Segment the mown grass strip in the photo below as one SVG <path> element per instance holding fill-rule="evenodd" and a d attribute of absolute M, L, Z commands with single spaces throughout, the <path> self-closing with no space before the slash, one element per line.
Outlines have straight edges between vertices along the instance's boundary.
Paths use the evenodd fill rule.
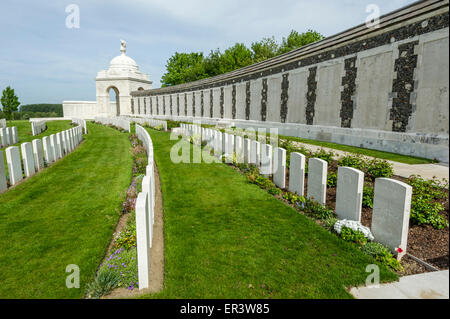
<path fill-rule="evenodd" d="M 333 235 L 293 209 L 254 185 L 250 184 L 245 177 L 224 164 L 174 164 L 170 159 L 170 149 L 178 141 L 169 141 L 169 134 L 149 129 L 153 141 L 156 161 L 159 171 L 163 196 L 165 248 L 165 288 L 161 293 L 145 296 L 149 298 L 351 298 L 344 287 L 363 285 L 368 275 L 365 271 L 367 265 L 376 263 L 372 258 L 364 254 L 354 246 Z M 391 281 L 399 277 L 380 265 L 381 281 Z"/>
<path fill-rule="evenodd" d="M 88 123 L 89 134 L 84 136 L 86 140 L 75 151 L 45 170 L 5 193 L 0 195 L 0 280 L 0 298 L 79 298 L 84 295 L 86 284 L 93 279 L 98 266 L 105 254 L 119 216 L 119 209 L 132 176 L 132 160 L 128 135 L 110 128 Z M 67 289 L 65 283 L 67 274 L 65 271 L 68 264 L 76 264 L 80 267 L 81 289 Z"/>

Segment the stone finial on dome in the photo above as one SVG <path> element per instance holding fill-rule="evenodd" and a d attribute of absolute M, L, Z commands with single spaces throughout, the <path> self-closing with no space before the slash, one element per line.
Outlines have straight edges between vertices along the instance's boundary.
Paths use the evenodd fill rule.
<path fill-rule="evenodd" d="M 120 40 L 121 44 L 121 48 L 120 51 L 122 54 L 123 55 L 127 54 L 126 53 L 126 49 L 127 43 L 125 40 Z"/>

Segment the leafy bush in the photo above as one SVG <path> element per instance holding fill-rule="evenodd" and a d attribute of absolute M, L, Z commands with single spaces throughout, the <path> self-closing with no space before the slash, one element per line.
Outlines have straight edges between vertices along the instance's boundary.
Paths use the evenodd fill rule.
<path fill-rule="evenodd" d="M 347 155 L 343 157 L 338 160 L 338 165 L 340 166 L 347 167 L 351 167 L 363 171 L 366 169 L 367 163 L 363 156 L 359 154 L 354 155 L 352 153 L 351 155 Z"/>
<path fill-rule="evenodd" d="M 284 199 L 290 203 L 292 204 L 296 204 L 297 202 L 301 200 L 301 196 L 296 195 L 296 194 L 289 192 L 285 192 L 283 195 L 283 199 Z"/>
<path fill-rule="evenodd" d="M 334 159 L 335 154 L 333 152 L 329 152 L 323 149 L 321 149 L 317 151 L 310 154 L 310 157 L 317 158 L 321 159 L 328 162 L 328 164 L 331 164 Z"/>
<path fill-rule="evenodd" d="M 338 219 L 334 217 L 329 217 L 331 218 L 327 218 L 324 223 L 324 226 L 327 230 L 332 231 L 334 227 L 334 226 L 338 220 Z"/>
<path fill-rule="evenodd" d="M 343 227 L 341 230 L 340 237 L 345 240 L 351 242 L 358 243 L 356 244 L 364 245 L 367 243 L 367 239 L 364 234 L 364 233 L 358 230 L 356 231 L 348 227 Z"/>
<path fill-rule="evenodd" d="M 282 190 L 276 187 L 271 187 L 273 188 L 268 189 L 269 194 L 273 195 L 277 196 L 275 195 L 280 195 L 282 194 Z"/>
<path fill-rule="evenodd" d="M 388 248 L 379 243 L 371 242 L 361 247 L 361 250 L 368 255 L 372 256 L 376 260 L 381 263 L 397 271 L 404 270 L 400 263 L 392 254 Z"/>
<path fill-rule="evenodd" d="M 330 187 L 336 187 L 337 185 L 337 172 L 330 171 L 328 174 L 327 179 L 327 186 Z"/>
<path fill-rule="evenodd" d="M 364 186 L 363 191 L 362 202 L 362 206 L 368 208 L 373 208 L 374 189 L 369 183 L 365 183 Z"/>
<path fill-rule="evenodd" d="M 367 163 L 366 172 L 369 178 L 373 180 L 377 178 L 389 178 L 393 176 L 394 174 L 393 165 L 385 160 L 384 160 L 375 159 L 371 160 Z"/>
<path fill-rule="evenodd" d="M 120 280 L 120 276 L 116 272 L 110 271 L 106 269 L 100 269 L 97 274 L 96 278 L 93 282 L 88 284 L 87 288 L 87 292 L 88 298 L 99 298 L 108 294 L 114 289 L 118 287 Z"/>
<path fill-rule="evenodd" d="M 119 233 L 115 239 L 114 243 L 114 247 L 117 249 L 123 249 L 121 248 L 128 250 L 132 248 L 136 247 L 136 228 L 135 223 L 133 223 L 129 225 L 123 231 Z"/>
<path fill-rule="evenodd" d="M 304 198 L 304 200 L 299 202 L 298 206 L 303 210 L 305 214 L 319 220 L 325 220 L 329 218 L 334 217 L 334 213 L 333 210 L 325 206 L 324 206 L 317 202 L 306 198 Z"/>
<path fill-rule="evenodd" d="M 413 193 L 411 205 L 411 211 L 410 218 L 413 223 L 420 225 L 432 225 L 433 228 L 438 229 L 442 229 L 449 226 L 448 221 L 440 214 L 445 208 L 436 200 L 448 198 L 448 181 L 441 182 L 434 178 L 431 180 L 426 180 L 418 176 L 412 175 L 406 182 L 413 187 Z"/>

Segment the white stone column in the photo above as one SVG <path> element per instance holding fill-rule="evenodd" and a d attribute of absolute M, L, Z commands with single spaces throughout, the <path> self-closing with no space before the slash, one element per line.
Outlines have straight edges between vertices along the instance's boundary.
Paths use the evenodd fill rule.
<path fill-rule="evenodd" d="M 36 139 L 32 141 L 33 151 L 34 158 L 35 162 L 35 167 L 38 171 L 43 169 L 44 167 L 44 160 L 43 153 L 42 142 L 40 139 Z"/>
<path fill-rule="evenodd" d="M 289 191 L 296 194 L 300 196 L 304 196 L 305 168 L 306 159 L 305 155 L 293 151 L 290 155 L 289 183 Z"/>
<path fill-rule="evenodd" d="M 149 223 L 148 204 L 147 193 L 143 192 L 138 195 L 136 202 L 136 234 L 137 254 L 138 270 L 139 290 L 146 289 L 149 287 L 150 270 L 151 260 L 151 256 L 149 244 L 149 236 L 148 227 Z"/>
<path fill-rule="evenodd" d="M 19 148 L 16 146 L 11 146 L 6 149 L 6 156 L 9 174 L 10 182 L 11 185 L 15 185 L 23 179 L 22 167 Z"/>
<path fill-rule="evenodd" d="M 6 169 L 5 168 L 5 167 L 3 151 L 1 149 L 0 151 L 0 193 L 7 190 Z"/>
<path fill-rule="evenodd" d="M 35 174 L 36 171 L 35 164 L 34 156 L 33 155 L 32 144 L 28 142 L 21 144 L 21 152 L 23 161 L 24 171 L 26 177 L 30 177 Z"/>
<path fill-rule="evenodd" d="M 310 158 L 308 168 L 308 183 L 307 194 L 308 198 L 312 199 L 318 202 L 323 205 L 325 205 L 326 201 L 327 173 L 328 163 L 322 159 L 314 158 Z"/>
<path fill-rule="evenodd" d="M 279 188 L 284 189 L 286 188 L 286 150 L 282 148 L 275 148 L 274 153 L 274 159 L 273 172 L 274 176 L 273 178 L 274 182 Z"/>
<path fill-rule="evenodd" d="M 337 189 L 336 198 L 336 213 L 339 219 L 346 219 L 360 222 L 361 220 L 362 199 L 364 180 L 364 174 L 362 171 L 349 167 L 339 167 L 338 170 Z"/>
<path fill-rule="evenodd" d="M 6 135 L 7 145 L 11 145 L 13 144 L 12 141 L 12 132 L 11 127 L 7 127 L 6 130 Z"/>
<path fill-rule="evenodd" d="M 411 202 L 412 194 L 412 187 L 405 183 L 396 180 L 385 178 L 378 178 L 375 182 L 374 203 L 371 230 L 376 241 L 385 245 L 391 249 L 400 258 L 406 255 L 410 215 Z M 397 248 L 402 248 L 403 253 L 398 253 Z"/>

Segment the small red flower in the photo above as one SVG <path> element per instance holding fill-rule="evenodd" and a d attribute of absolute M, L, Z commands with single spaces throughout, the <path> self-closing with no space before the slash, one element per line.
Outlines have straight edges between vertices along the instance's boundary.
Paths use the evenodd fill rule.
<path fill-rule="evenodd" d="M 403 253 L 403 249 L 402 248 L 398 248 L 397 251 L 399 253 Z"/>

